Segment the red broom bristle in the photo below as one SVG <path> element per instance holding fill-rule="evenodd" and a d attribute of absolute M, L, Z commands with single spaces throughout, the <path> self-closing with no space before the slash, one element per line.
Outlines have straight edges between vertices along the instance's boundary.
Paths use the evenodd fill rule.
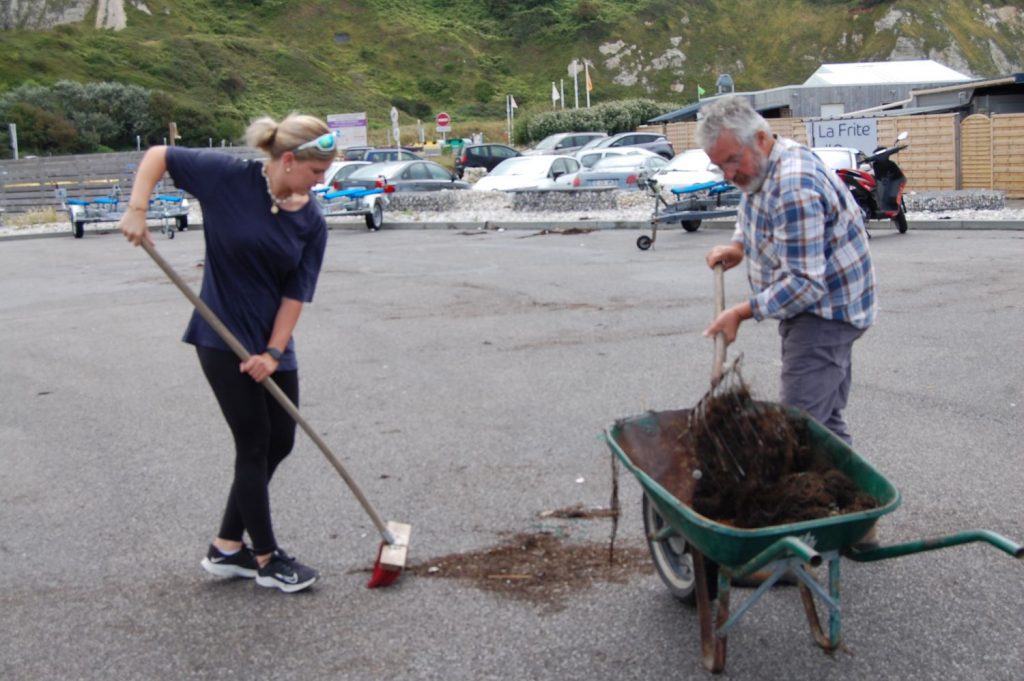
<path fill-rule="evenodd" d="M 378 555 L 376 559 L 371 577 L 367 584 L 367 588 L 375 588 L 391 586 L 401 575 L 401 569 L 391 569 L 383 567 L 380 562 L 380 557 L 384 546 L 383 542 L 378 551 Z"/>

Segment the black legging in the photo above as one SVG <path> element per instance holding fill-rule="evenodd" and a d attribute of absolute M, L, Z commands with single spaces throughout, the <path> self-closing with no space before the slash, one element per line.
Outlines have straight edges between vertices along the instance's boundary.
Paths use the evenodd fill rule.
<path fill-rule="evenodd" d="M 272 526 L 268 485 L 278 465 L 290 452 L 294 443 L 296 423 L 293 419 L 261 385 L 239 370 L 240 360 L 230 352 L 201 347 L 196 347 L 200 363 L 234 437 L 236 449 L 234 476 L 218 536 L 225 540 L 241 541 L 244 532 L 248 531 L 255 553 L 260 555 L 272 552 L 277 548 Z M 272 378 L 297 407 L 299 400 L 298 371 L 278 371 Z"/>

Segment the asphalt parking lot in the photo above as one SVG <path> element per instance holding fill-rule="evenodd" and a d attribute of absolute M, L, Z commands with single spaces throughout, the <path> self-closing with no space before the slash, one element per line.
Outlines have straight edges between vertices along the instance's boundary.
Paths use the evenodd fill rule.
<path fill-rule="evenodd" d="M 231 468 L 231 441 L 190 347 L 180 343 L 189 304 L 144 254 L 114 234 L 1 242 L 0 483 L 0 679 L 287 679 L 602 680 L 703 678 L 695 612 L 673 600 L 654 573 L 640 569 L 626 581 L 582 585 L 553 607 L 503 596 L 462 581 L 407 575 L 386 591 L 363 587 L 378 544 L 372 524 L 315 446 L 303 435 L 271 488 L 281 545 L 321 570 L 322 580 L 309 592 L 292 596 L 206 575 L 198 564 L 218 522 Z M 700 334 L 712 313 L 712 278 L 702 253 L 729 237 L 726 231 L 661 231 L 654 251 L 640 252 L 629 229 L 542 235 L 527 231 L 392 230 L 333 230 L 315 302 L 304 311 L 296 336 L 302 374 L 302 410 L 387 518 L 413 523 L 411 563 L 494 545 L 516 532 L 549 532 L 577 542 L 606 542 L 609 521 L 545 518 L 551 509 L 607 506 L 611 491 L 609 452 L 598 436 L 616 417 L 693 405 L 707 389 L 712 348 Z M 878 323 L 855 347 L 854 388 L 848 413 L 856 448 L 902 491 L 902 506 L 882 521 L 883 542 L 900 542 L 983 527 L 1023 542 L 1024 339 L 1024 231 L 878 231 L 872 241 L 881 307 Z M 1024 562 L 978 544 L 870 564 L 842 563 L 845 649 L 829 657 L 814 645 L 795 589 L 776 589 L 754 607 L 730 636 L 726 679 L 1018 679 L 1024 676 Z M 731 351 L 744 353 L 745 378 L 767 399 L 777 391 L 778 341 L 774 323 L 746 324 Z M 155 240 L 160 252 L 196 287 L 201 274 L 202 234 L 194 231 Z M 622 473 L 619 545 L 643 547 L 639 485 Z M 747 292 L 742 271 L 731 271 L 725 285 L 730 303 Z"/>

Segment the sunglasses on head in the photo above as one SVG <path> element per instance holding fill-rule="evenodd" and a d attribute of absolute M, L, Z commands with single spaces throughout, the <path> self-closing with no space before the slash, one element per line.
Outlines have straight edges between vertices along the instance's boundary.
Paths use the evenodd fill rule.
<path fill-rule="evenodd" d="M 307 149 L 311 149 L 326 153 L 334 152 L 336 148 L 337 142 L 336 135 L 332 132 L 328 132 L 316 138 L 303 143 L 293 149 L 293 152 L 298 152 Z"/>

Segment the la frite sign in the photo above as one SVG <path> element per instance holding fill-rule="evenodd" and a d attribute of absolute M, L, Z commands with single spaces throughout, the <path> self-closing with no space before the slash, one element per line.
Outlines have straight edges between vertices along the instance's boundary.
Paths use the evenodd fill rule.
<path fill-rule="evenodd" d="M 851 147 L 862 151 L 866 154 L 871 154 L 877 146 L 877 118 L 864 118 L 862 119 L 840 119 L 811 121 L 807 123 L 810 146 L 826 147 L 830 146 Z"/>

